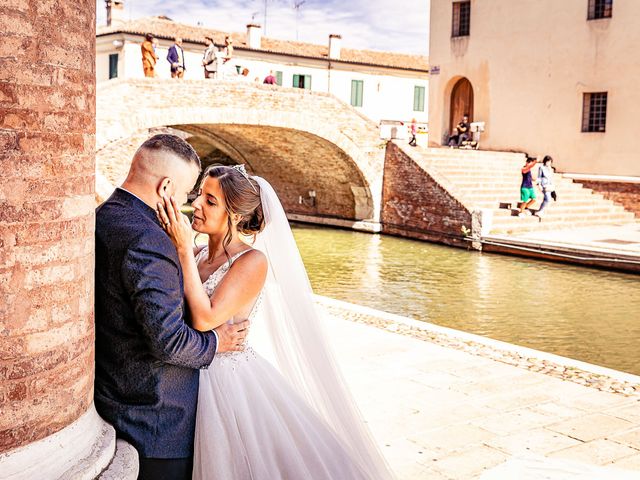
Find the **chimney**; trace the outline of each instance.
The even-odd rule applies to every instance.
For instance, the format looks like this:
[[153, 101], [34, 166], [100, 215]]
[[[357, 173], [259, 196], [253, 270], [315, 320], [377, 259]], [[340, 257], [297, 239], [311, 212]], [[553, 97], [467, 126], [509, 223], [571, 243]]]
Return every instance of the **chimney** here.
[[107, 20], [107, 26], [122, 24], [125, 20], [124, 15], [124, 0], [106, 0]]
[[247, 43], [250, 49], [261, 49], [261, 41], [262, 33], [261, 26], [257, 24], [247, 24]]
[[329, 37], [329, 59], [340, 59], [341, 47], [341, 39], [342, 39], [341, 35], [331, 34]]

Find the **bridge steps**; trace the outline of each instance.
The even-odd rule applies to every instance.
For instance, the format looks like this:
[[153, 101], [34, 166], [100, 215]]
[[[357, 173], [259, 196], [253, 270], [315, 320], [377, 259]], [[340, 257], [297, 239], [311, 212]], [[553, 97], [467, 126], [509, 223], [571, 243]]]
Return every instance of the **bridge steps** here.
[[[636, 222], [635, 215], [590, 189], [560, 174], [556, 174], [554, 180], [558, 201], [550, 204], [541, 219], [536, 216], [517, 217], [515, 210], [519, 201], [521, 176], [520, 169], [525, 161], [525, 154], [519, 153], [463, 150], [443, 148], [412, 148], [401, 145], [402, 150], [418, 163], [427, 172], [442, 181], [442, 185], [471, 212], [478, 209], [490, 209], [493, 213], [490, 234], [517, 234], [529, 231], [578, 228], [582, 227], [610, 225], [622, 225]], [[533, 211], [537, 210], [542, 200], [542, 195], [537, 190], [538, 200], [532, 207]], [[510, 204], [512, 209], [499, 207]], [[537, 167], [534, 171], [534, 178], [537, 173]]]

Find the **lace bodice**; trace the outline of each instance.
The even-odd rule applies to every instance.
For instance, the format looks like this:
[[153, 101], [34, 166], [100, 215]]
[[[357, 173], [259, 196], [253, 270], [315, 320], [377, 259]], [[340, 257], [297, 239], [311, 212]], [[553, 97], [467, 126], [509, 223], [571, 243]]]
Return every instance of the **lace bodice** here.
[[[225, 262], [204, 281], [203, 285], [208, 296], [211, 297], [220, 283], [235, 261], [236, 260], [245, 253], [252, 249], [248, 249], [238, 253], [231, 257], [230, 262]], [[261, 291], [252, 308], [246, 318], [252, 321], [255, 317], [259, 309], [263, 296], [263, 292]], [[208, 252], [208, 247], [206, 246], [197, 254], [196, 259], [197, 264]]]
[[[249, 249], [232, 256], [230, 262], [225, 262], [204, 281], [203, 286], [208, 296], [211, 297], [220, 283], [235, 261], [238, 258], [251, 249]], [[255, 352], [247, 343], [245, 350], [241, 352], [231, 352], [217, 353], [214, 359], [214, 362], [222, 365], [227, 364], [233, 367], [239, 360], [248, 360], [255, 357]], [[260, 308], [263, 298], [264, 293], [261, 291], [253, 306], [246, 316], [242, 316], [251, 322], [254, 320]], [[206, 245], [196, 256], [197, 264], [208, 252], [208, 248]], [[233, 323], [233, 319], [230, 319], [228, 323]]]

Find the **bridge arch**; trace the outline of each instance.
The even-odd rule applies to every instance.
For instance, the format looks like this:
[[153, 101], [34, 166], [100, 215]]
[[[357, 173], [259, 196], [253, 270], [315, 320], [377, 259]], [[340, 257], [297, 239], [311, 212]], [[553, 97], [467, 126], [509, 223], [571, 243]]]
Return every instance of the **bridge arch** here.
[[296, 89], [228, 81], [135, 79], [109, 81], [98, 86], [96, 141], [98, 185], [102, 184], [105, 191], [114, 186], [126, 173], [132, 153], [142, 140], [160, 128], [170, 128], [183, 134], [196, 148], [203, 159], [216, 158], [233, 163], [246, 163], [253, 172], [268, 179], [276, 188], [288, 213], [294, 219], [314, 218], [324, 223], [365, 221], [372, 225], [379, 224], [385, 142], [379, 139], [377, 125], [331, 95]]

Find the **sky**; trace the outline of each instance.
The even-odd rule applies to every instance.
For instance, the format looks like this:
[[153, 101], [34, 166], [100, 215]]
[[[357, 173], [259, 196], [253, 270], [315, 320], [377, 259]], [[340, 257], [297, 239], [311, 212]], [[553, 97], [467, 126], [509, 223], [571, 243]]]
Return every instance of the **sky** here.
[[[147, 16], [164, 15], [178, 22], [209, 27], [216, 30], [244, 32], [247, 24], [252, 22], [261, 24], [265, 31], [265, 4], [266, 8], [266, 36], [288, 40], [296, 40], [296, 32], [300, 41], [319, 44], [327, 44], [329, 34], [341, 34], [343, 48], [368, 49], [399, 52], [424, 55], [428, 55], [429, 31], [429, 0], [305, 0], [251, 0], [124, 0], [125, 18], [133, 19]], [[97, 0], [97, 25], [106, 24], [106, 10], [104, 0]], [[301, 3], [297, 14], [294, 5]]]

